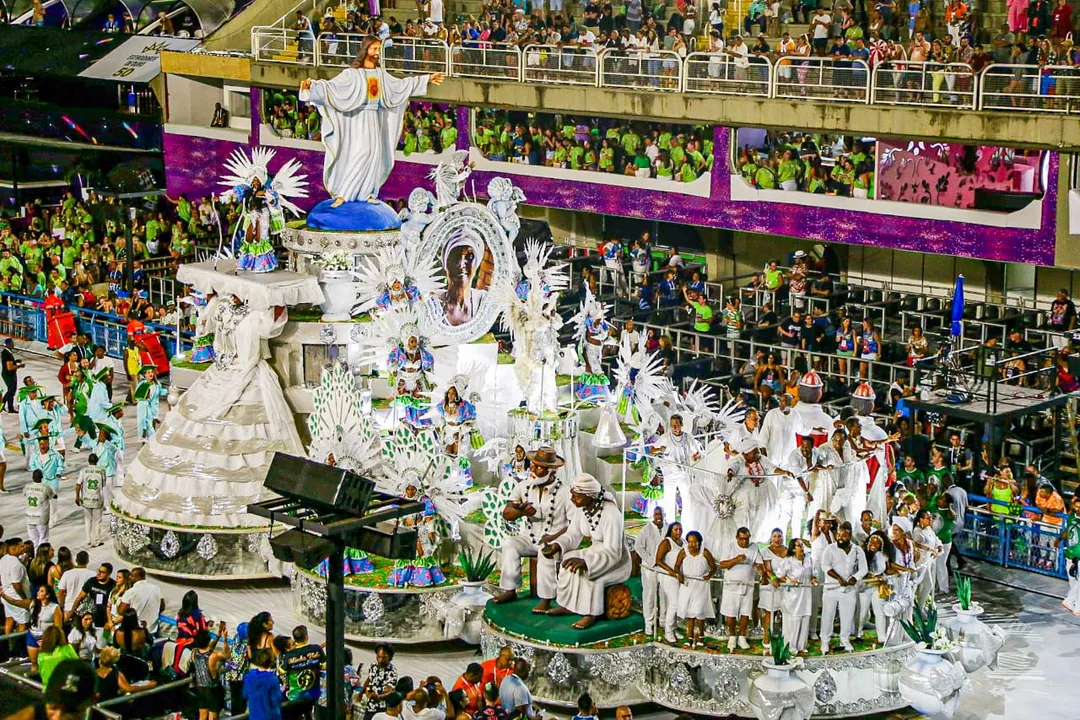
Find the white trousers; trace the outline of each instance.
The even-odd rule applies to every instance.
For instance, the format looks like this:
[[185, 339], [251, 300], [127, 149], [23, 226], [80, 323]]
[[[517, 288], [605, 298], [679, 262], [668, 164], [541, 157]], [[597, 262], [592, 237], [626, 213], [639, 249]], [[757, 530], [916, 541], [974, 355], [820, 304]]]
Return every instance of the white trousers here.
[[810, 624], [810, 616], [794, 616], [787, 613], [783, 613], [782, 618], [782, 636], [787, 643], [792, 653], [797, 653], [807, 649], [807, 643]]
[[41, 544], [49, 542], [49, 525], [45, 524], [32, 524], [28, 521], [27, 526], [28, 536], [35, 549]]
[[823, 589], [822, 600], [820, 636], [823, 645], [827, 643], [833, 632], [834, 621], [839, 610], [840, 620], [840, 638], [842, 643], [850, 644], [856, 606], [857, 593], [853, 588], [846, 591], [840, 587], [830, 586]]
[[918, 574], [919, 579], [915, 592], [916, 603], [921, 607], [925, 605], [926, 601], [934, 597], [935, 587], [935, 565], [936, 559], [932, 559], [920, 568]]
[[678, 605], [678, 597], [680, 585], [676, 578], [665, 573], [657, 573], [658, 579], [666, 604], [666, 608], [664, 612], [664, 631], [669, 634], [674, 635], [676, 620], [676, 616]]
[[[1080, 580], [1068, 575], [1069, 590], [1063, 603], [1066, 608], [1075, 614], [1080, 614]], [[1072, 560], [1066, 560], [1066, 567], [1067, 573], [1071, 566]]]
[[855, 626], [856, 635], [861, 637], [872, 609], [874, 618], [874, 624], [879, 643], [884, 645], [887, 635], [887, 619], [884, 613], [884, 602], [878, 594], [878, 588], [874, 586], [865, 588], [858, 593], [858, 619]]
[[99, 508], [92, 509], [88, 508], [83, 508], [84, 518], [84, 525], [88, 545], [93, 545], [104, 539], [101, 536], [101, 532], [103, 509]]
[[[811, 617], [816, 617], [820, 616], [822, 605], [822, 598], [823, 588], [820, 584], [811, 588]], [[811, 637], [817, 638], [819, 636], [811, 630]], [[819, 583], [822, 581], [819, 577]]]
[[540, 551], [540, 546], [533, 544], [527, 537], [517, 536], [504, 539], [501, 551], [501, 572], [499, 586], [501, 590], [518, 590], [522, 583], [522, 558], [537, 557], [537, 576], [534, 581], [538, 597], [550, 600], [555, 598], [557, 585], [558, 555], [553, 559], [546, 558]]
[[801, 493], [796, 494], [785, 492], [780, 495], [779, 502], [779, 519], [777, 525], [784, 533], [786, 538], [802, 538], [805, 534], [805, 528], [802, 522], [803, 513], [806, 507], [805, 494]]
[[943, 544], [942, 552], [935, 560], [934, 565], [936, 589], [940, 592], [948, 592], [949, 588], [948, 560], [952, 546], [952, 542]]
[[670, 466], [664, 468], [664, 494], [661, 502], [666, 518], [675, 521], [677, 511], [676, 494], [681, 498], [682, 510], [680, 522], [684, 528], [697, 529], [696, 521], [695, 504], [691, 496], [690, 488], [691, 484], [689, 474], [680, 469]]
[[50, 514], [49, 527], [55, 527], [60, 520], [58, 508], [58, 497], [54, 497], [49, 500], [50, 510]]
[[650, 634], [654, 632], [657, 625], [657, 619], [662, 616], [669, 605], [666, 595], [661, 586], [661, 575], [656, 571], [642, 567], [641, 571], [642, 591], [642, 606], [646, 633]]

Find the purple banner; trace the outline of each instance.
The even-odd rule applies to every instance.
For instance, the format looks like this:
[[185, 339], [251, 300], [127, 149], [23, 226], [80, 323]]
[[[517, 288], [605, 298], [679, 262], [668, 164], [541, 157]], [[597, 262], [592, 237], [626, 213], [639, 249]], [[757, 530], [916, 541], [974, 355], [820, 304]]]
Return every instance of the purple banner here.
[[[716, 127], [711, 197], [703, 198], [652, 190], [516, 175], [510, 177], [526, 194], [528, 204], [580, 211], [815, 240], [978, 258], [987, 260], [1054, 265], [1058, 165], [1059, 153], [1049, 152], [1047, 185], [1041, 208], [1041, 226], [1037, 229], [1009, 228], [826, 208], [753, 201], [731, 201], [728, 163], [730, 134], [728, 127]], [[226, 157], [239, 144], [221, 140], [166, 134], [164, 141], [167, 187], [171, 197], [185, 192], [191, 199], [219, 191], [216, 182]], [[427, 176], [431, 166], [399, 161], [381, 193], [385, 200], [404, 199], [417, 185], [434, 189]], [[303, 207], [309, 207], [324, 198], [321, 187], [322, 152], [278, 147], [271, 173], [288, 159], [295, 158], [306, 167], [313, 195]], [[480, 193], [497, 173], [475, 171], [469, 183]], [[459, 127], [459, 147], [472, 136], [465, 127]], [[258, 138], [257, 115], [253, 117], [253, 140]], [[253, 87], [253, 109], [257, 114], [258, 98]], [[458, 112], [459, 121], [467, 118], [467, 112]]]

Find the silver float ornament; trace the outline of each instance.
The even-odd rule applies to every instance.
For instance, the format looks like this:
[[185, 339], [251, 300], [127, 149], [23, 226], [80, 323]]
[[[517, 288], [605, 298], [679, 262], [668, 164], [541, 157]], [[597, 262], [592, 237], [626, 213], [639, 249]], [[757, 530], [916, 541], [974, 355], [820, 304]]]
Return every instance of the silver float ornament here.
[[163, 536], [160, 546], [161, 553], [165, 558], [170, 560], [175, 558], [178, 554], [180, 550], [180, 545], [178, 537], [174, 531], [170, 530]]
[[816, 700], [819, 704], [825, 705], [830, 703], [836, 695], [837, 687], [835, 680], [830, 672], [826, 668], [819, 676], [816, 680], [813, 687]]
[[714, 512], [719, 519], [726, 519], [733, 516], [735, 509], [735, 504], [732, 498], [726, 494], [719, 494], [714, 498], [713, 505]]
[[558, 652], [552, 657], [547, 666], [546, 673], [549, 679], [557, 686], [563, 686], [569, 681], [572, 673], [572, 668], [564, 653]]
[[209, 533], [204, 533], [197, 544], [197, 552], [201, 559], [205, 561], [210, 561], [217, 555], [218, 547], [215, 538]]
[[694, 693], [694, 682], [690, 670], [685, 662], [678, 662], [675, 666], [670, 677], [669, 683], [672, 690], [678, 695], [688, 696]]
[[377, 593], [371, 592], [362, 604], [362, 610], [365, 621], [373, 623], [379, 622], [385, 616], [385, 607], [381, 596]]

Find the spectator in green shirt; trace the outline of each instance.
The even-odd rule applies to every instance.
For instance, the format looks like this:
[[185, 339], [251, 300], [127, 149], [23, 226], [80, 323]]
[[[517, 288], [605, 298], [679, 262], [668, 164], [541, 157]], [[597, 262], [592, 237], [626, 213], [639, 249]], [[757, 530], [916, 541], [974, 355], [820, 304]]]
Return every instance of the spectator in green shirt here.
[[425, 153], [423, 152], [433, 151], [433, 144], [431, 136], [429, 132], [425, 130], [419, 130], [417, 136], [417, 146], [418, 152]]
[[581, 170], [583, 167], [583, 158], [585, 150], [580, 143], [576, 143], [570, 147], [568, 154], [570, 168], [574, 170]]
[[440, 141], [442, 150], [444, 150], [455, 148], [458, 134], [457, 130], [453, 125], [449, 125], [440, 130]]
[[697, 174], [689, 162], [684, 162], [681, 167], [677, 179], [678, 181], [686, 183], [692, 182], [698, 178]]
[[777, 179], [782, 189], [787, 190], [795, 190], [799, 187], [797, 177], [801, 162], [794, 158], [794, 153], [789, 149], [784, 151], [784, 154], [777, 171]]
[[770, 159], [763, 160], [755, 175], [755, 184], [762, 189], [775, 189], [777, 186], [776, 175], [771, 166], [772, 162]]
[[611, 142], [608, 138], [604, 138], [601, 143], [598, 165], [599, 170], [606, 172], [614, 172], [614, 149], [611, 145]]
[[637, 150], [641, 144], [641, 138], [631, 129], [621, 137], [621, 144], [625, 152], [628, 156], [632, 156], [636, 154]]

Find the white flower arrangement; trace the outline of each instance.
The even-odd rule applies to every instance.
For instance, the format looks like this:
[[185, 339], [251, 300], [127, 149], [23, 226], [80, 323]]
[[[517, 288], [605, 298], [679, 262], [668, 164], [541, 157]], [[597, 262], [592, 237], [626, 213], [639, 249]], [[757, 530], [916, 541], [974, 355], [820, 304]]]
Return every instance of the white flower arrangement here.
[[947, 631], [942, 628], [937, 628], [931, 635], [933, 641], [930, 647], [933, 651], [953, 652], [958, 650], [958, 644], [950, 638]]
[[322, 269], [328, 271], [348, 271], [353, 269], [353, 260], [352, 256], [344, 252], [335, 252], [333, 253], [322, 253], [317, 260], [313, 261]]

